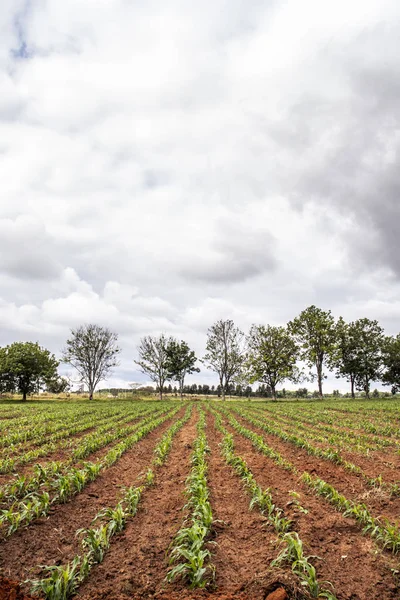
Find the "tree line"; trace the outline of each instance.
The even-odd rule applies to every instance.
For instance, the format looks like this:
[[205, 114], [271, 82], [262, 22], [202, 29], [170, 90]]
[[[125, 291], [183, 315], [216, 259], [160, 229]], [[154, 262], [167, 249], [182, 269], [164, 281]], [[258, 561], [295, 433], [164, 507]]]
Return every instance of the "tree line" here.
[[[354, 399], [356, 391], [362, 391], [369, 399], [371, 383], [379, 381], [391, 387], [392, 394], [400, 390], [400, 336], [387, 336], [378, 321], [363, 318], [348, 323], [341, 317], [336, 320], [330, 312], [311, 305], [285, 326], [253, 325], [247, 335], [229, 319], [216, 321], [208, 330], [204, 357], [198, 358], [186, 342], [164, 334], [141, 338], [134, 361], [142, 372], [147, 375], [156, 386], [161, 398], [173, 380], [180, 395], [193, 392], [193, 386], [185, 386], [185, 376], [200, 372], [199, 363], [217, 374], [218, 386], [200, 386], [206, 395], [214, 390], [224, 398], [234, 390], [236, 395], [251, 395], [251, 385], [258, 382], [260, 390], [276, 399], [278, 387], [286, 381], [297, 384], [307, 381], [316, 381], [318, 385], [318, 396], [323, 397], [323, 383], [327, 369], [350, 383], [350, 394]], [[16, 342], [0, 349], [0, 392], [21, 392], [24, 400], [30, 394], [44, 388], [53, 393], [63, 391], [68, 385], [68, 381], [58, 375], [59, 361], [47, 350], [32, 342]], [[90, 324], [73, 329], [61, 354], [61, 361], [74, 367], [81, 383], [87, 386], [91, 399], [99, 382], [106, 379], [118, 362], [120, 351], [117, 334], [100, 325]]]

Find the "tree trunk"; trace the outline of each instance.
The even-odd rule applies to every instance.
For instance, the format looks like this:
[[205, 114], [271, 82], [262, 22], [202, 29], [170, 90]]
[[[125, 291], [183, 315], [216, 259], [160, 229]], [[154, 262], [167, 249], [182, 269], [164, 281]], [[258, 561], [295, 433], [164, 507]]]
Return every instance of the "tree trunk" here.
[[223, 379], [220, 379], [221, 395], [222, 401], [225, 401], [226, 397], [225, 396], [225, 384], [223, 383]]
[[27, 395], [26, 391], [23, 391], [23, 396], [22, 401], [26, 401], [27, 399]]
[[351, 395], [352, 399], [355, 399], [355, 395], [354, 386], [355, 385], [354, 378], [351, 374], [350, 376], [351, 380]]
[[366, 379], [364, 388], [365, 390], [367, 400], [368, 399], [370, 399], [370, 389], [369, 380]]
[[322, 361], [318, 361], [317, 364], [317, 370], [318, 386], [318, 390], [320, 398], [323, 398], [322, 383]]
[[271, 385], [271, 389], [273, 401], [277, 401], [276, 390], [275, 386]]

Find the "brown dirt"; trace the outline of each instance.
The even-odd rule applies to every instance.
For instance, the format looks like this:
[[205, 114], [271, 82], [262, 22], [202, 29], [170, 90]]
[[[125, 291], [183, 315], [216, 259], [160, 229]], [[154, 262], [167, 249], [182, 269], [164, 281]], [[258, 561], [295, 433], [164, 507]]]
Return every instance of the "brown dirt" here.
[[182, 582], [165, 583], [168, 566], [166, 552], [175, 534], [182, 524], [185, 499], [183, 493], [186, 477], [190, 468], [190, 455], [193, 441], [196, 435], [195, 425], [197, 417], [193, 416], [191, 420], [177, 436], [166, 465], [158, 472], [156, 485], [146, 492], [141, 509], [133, 521], [129, 523], [124, 533], [115, 539], [103, 563], [95, 567], [87, 583], [80, 587], [79, 594], [80, 600], [119, 600], [126, 597], [135, 600], [150, 598], [161, 600], [176, 600], [210, 598], [224, 600], [262, 600], [272, 591], [279, 588], [288, 590], [287, 599], [302, 598], [300, 594], [294, 592], [296, 587], [287, 574], [277, 581], [268, 570], [268, 565], [273, 556], [271, 541], [277, 537], [265, 530], [263, 518], [258, 513], [249, 511], [249, 501], [242, 490], [239, 480], [223, 462], [218, 447], [220, 437], [211, 424], [206, 430], [211, 452], [209, 459], [209, 484], [214, 517], [217, 521], [211, 541], [209, 545], [216, 571], [216, 579], [207, 589], [189, 591]]
[[[230, 592], [234, 589], [246, 589], [253, 584], [254, 600], [264, 598], [264, 588], [259, 584], [260, 578], [264, 580], [268, 572], [268, 565], [275, 556], [276, 535], [265, 527], [265, 520], [258, 511], [249, 511], [249, 505], [250, 499], [244, 490], [240, 480], [226, 463], [220, 453], [219, 445], [223, 437], [215, 430], [213, 418], [209, 417], [207, 432], [208, 441], [211, 451], [209, 462], [209, 487], [211, 491], [211, 502], [215, 523], [215, 548], [209, 547], [213, 554], [213, 563], [216, 568], [216, 585], [218, 590]], [[256, 595], [255, 583], [259, 583]]]
[[[262, 429], [255, 426], [235, 413], [235, 418], [245, 426], [263, 437], [266, 443], [295, 465], [300, 472], [307, 471], [323, 479], [332, 485], [341, 493], [353, 501], [365, 504], [374, 516], [382, 515], [392, 521], [397, 520], [400, 513], [400, 497], [390, 497], [390, 493], [383, 489], [370, 487], [362, 477], [352, 474], [341, 466], [329, 461], [310, 455], [303, 449], [299, 448], [290, 442], [285, 441], [276, 436], [268, 434]], [[380, 474], [380, 470], [375, 472], [371, 464], [368, 475], [376, 477]], [[368, 463], [359, 460], [358, 464], [362, 468]]]
[[[72, 498], [67, 504], [55, 505], [51, 508], [50, 515], [32, 522], [28, 527], [19, 530], [9, 538], [4, 540], [0, 546], [0, 573], [22, 581], [40, 576], [40, 565], [64, 564], [73, 558], [80, 550], [80, 541], [75, 534], [78, 529], [89, 527], [93, 518], [101, 508], [115, 505], [121, 495], [121, 487], [133, 485], [152, 460], [154, 446], [171, 423], [169, 419], [136, 444], [133, 448], [124, 454], [116, 464], [104, 471], [96, 480], [85, 487], [83, 491]], [[174, 419], [180, 418], [181, 412]]]
[[[334, 586], [339, 600], [397, 600], [400, 596], [400, 589], [393, 578], [390, 569], [396, 567], [396, 562], [389, 553], [382, 552], [369, 537], [364, 537], [353, 520], [345, 518], [322, 499], [316, 496], [299, 482], [298, 477], [280, 468], [270, 459], [256, 451], [250, 441], [235, 433], [236, 452], [244, 458], [261, 486], [270, 488], [276, 505], [282, 508], [294, 523], [293, 527], [299, 534], [305, 546], [306, 554], [319, 556], [321, 560], [312, 560], [317, 570], [319, 580], [330, 581]], [[307, 515], [299, 511], [288, 492], [292, 490], [298, 493], [300, 505], [308, 511]], [[298, 468], [303, 469], [303, 463], [298, 461]]]
[[9, 579], [0, 576], [0, 600], [33, 600], [32, 597], [25, 594], [18, 583]]
[[[124, 532], [113, 541], [103, 563], [95, 567], [87, 583], [80, 587], [79, 593], [82, 600], [115, 600], [127, 597], [132, 598], [153, 598], [165, 587], [164, 581], [168, 568], [166, 552], [172, 540], [182, 523], [185, 498], [183, 494], [186, 478], [190, 469], [190, 455], [196, 434], [195, 426], [198, 418], [197, 411], [193, 411], [192, 418], [176, 435], [166, 464], [157, 472], [155, 485], [146, 491], [137, 515], [127, 526]], [[175, 593], [177, 585], [168, 585], [168, 590]]]
[[[55, 461], [64, 461], [68, 459], [75, 448], [75, 444], [73, 447], [61, 447], [55, 449], [54, 452], [49, 452], [46, 456], [35, 458], [23, 465], [17, 465], [12, 474], [0, 474], [0, 486], [5, 485], [14, 479], [15, 474], [28, 476], [33, 474], [33, 465], [40, 464], [44, 466], [49, 463]], [[91, 426], [81, 432], [68, 436], [68, 440], [77, 442], [87, 436], [90, 436], [97, 427]], [[121, 441], [121, 438], [112, 442], [95, 452], [87, 456], [85, 460], [94, 460], [110, 449], [114, 445]], [[14, 457], [21, 455], [26, 451], [35, 448], [35, 444], [29, 444], [29, 447], [23, 448], [17, 453], [12, 455]], [[127, 422], [124, 427], [130, 426], [140, 421], [143, 416], [133, 417], [131, 421]], [[66, 438], [63, 438], [58, 440], [60, 447]], [[120, 424], [119, 421], [114, 423], [117, 428]], [[100, 426], [105, 425], [102, 419]], [[122, 420], [124, 415], [120, 415]]]
[[[196, 409], [191, 420], [176, 436], [166, 464], [157, 471], [156, 484], [145, 492], [137, 516], [129, 522], [124, 532], [114, 538], [103, 563], [94, 567], [87, 582], [80, 588], [78, 596], [81, 600], [143, 600], [148, 597], [157, 600], [211, 599], [228, 600], [304, 600], [304, 594], [290, 568], [270, 570], [269, 563], [280, 551], [275, 532], [257, 511], [249, 511], [249, 500], [237, 475], [224, 462], [218, 446], [221, 436], [215, 429], [213, 419], [208, 417], [207, 435], [210, 447], [208, 478], [215, 524], [210, 546], [216, 571], [216, 581], [206, 589], [190, 591], [181, 581], [168, 585], [164, 581], [168, 568], [166, 550], [183, 521], [185, 498], [183, 494], [185, 480], [190, 468], [190, 454], [194, 438], [197, 413]], [[253, 448], [250, 441], [234, 432], [236, 452], [244, 458], [262, 487], [270, 487], [275, 501], [293, 521], [293, 527], [303, 541], [306, 553], [320, 557], [311, 559], [317, 570], [319, 580], [332, 581], [338, 600], [398, 600], [400, 596], [399, 582], [392, 575], [391, 568], [398, 568], [398, 559], [383, 551], [368, 537], [363, 535], [353, 520], [345, 518], [322, 499], [316, 496], [300, 482], [298, 476], [288, 473]], [[63, 564], [71, 559], [79, 549], [79, 542], [75, 536], [76, 529], [89, 526], [91, 520], [101, 507], [114, 505], [119, 497], [120, 485], [132, 485], [149, 465], [156, 442], [169, 425], [170, 420], [150, 434], [68, 504], [55, 506], [49, 518], [40, 519], [24, 530], [19, 531], [0, 545], [0, 600], [32, 600], [14, 583], [5, 583], [4, 575], [20, 581], [40, 576], [39, 564]], [[317, 470], [328, 468], [335, 480], [354, 490], [338, 467], [311, 457], [293, 447], [293, 455], [284, 451], [300, 471], [314, 468], [322, 476], [329, 472]], [[279, 451], [284, 444], [271, 435], [270, 444]], [[296, 500], [288, 493], [295, 490], [300, 496]], [[297, 502], [309, 513], [301, 512]], [[249, 429], [257, 429], [247, 423]]]

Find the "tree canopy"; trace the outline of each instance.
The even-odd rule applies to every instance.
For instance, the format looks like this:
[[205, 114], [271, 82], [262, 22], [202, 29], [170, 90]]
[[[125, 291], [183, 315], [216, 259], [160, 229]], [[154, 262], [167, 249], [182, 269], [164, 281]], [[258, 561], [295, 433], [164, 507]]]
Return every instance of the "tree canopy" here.
[[157, 336], [146, 336], [141, 339], [138, 348], [138, 360], [134, 361], [140, 368], [143, 373], [148, 375], [151, 380], [157, 385], [159, 392], [160, 400], [162, 400], [165, 381], [168, 379], [168, 358], [167, 347], [172, 341], [171, 337], [167, 338], [164, 334]]
[[248, 351], [247, 366], [249, 370], [250, 378], [250, 383], [259, 382], [267, 384], [270, 388], [274, 399], [276, 399], [276, 387], [285, 380], [289, 380], [293, 382], [298, 381], [299, 373], [296, 364], [298, 356], [298, 348], [293, 338], [285, 327], [280, 327], [257, 325], [252, 325], [248, 339]]
[[17, 391], [22, 394], [24, 402], [29, 394], [36, 393], [49, 382], [58, 378], [57, 370], [59, 363], [50, 351], [41, 347], [38, 343], [28, 342], [15, 342], [12, 344], [0, 349], [0, 385], [2, 390], [8, 392], [13, 392]]
[[216, 372], [219, 378], [223, 400], [229, 388], [230, 383], [234, 381], [236, 377], [240, 377], [240, 373], [244, 366], [245, 357], [244, 334], [234, 323], [232, 320], [219, 320], [209, 328], [206, 346], [206, 353], [202, 361], [208, 368]]
[[111, 372], [113, 367], [118, 365], [118, 355], [121, 351], [117, 344], [118, 334], [111, 332], [108, 328], [95, 324], [87, 324], [71, 330], [71, 337], [67, 340], [66, 345], [62, 352], [62, 361], [71, 365], [78, 371], [81, 381], [89, 388], [89, 398], [93, 400], [93, 394], [98, 383], [102, 380], [106, 379]]
[[329, 356], [335, 349], [336, 335], [335, 320], [330, 311], [325, 311], [312, 305], [301, 312], [299, 316], [292, 320], [288, 325], [289, 332], [293, 335], [300, 348], [300, 359], [305, 361], [307, 365], [311, 368], [315, 367], [319, 394], [322, 398], [323, 392], [322, 385], [322, 381], [324, 377], [323, 368]]
[[167, 379], [171, 379], [178, 382], [180, 395], [181, 399], [183, 394], [184, 381], [187, 374], [191, 374], [201, 370], [196, 366], [197, 358], [194, 351], [189, 348], [188, 344], [184, 341], [179, 341], [175, 339], [171, 339], [167, 345], [167, 359], [166, 363]]
[[382, 378], [384, 385], [391, 385], [393, 394], [400, 391], [400, 333], [395, 337], [386, 336], [383, 346], [383, 358], [385, 369]]

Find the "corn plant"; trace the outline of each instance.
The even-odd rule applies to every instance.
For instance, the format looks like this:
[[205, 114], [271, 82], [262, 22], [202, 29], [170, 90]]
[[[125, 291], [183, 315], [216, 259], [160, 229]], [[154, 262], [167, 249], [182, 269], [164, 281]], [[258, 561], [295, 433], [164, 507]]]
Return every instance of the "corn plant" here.
[[393, 524], [385, 519], [373, 517], [364, 504], [357, 504], [341, 495], [334, 487], [318, 477], [314, 477], [307, 473], [303, 473], [301, 480], [320, 495], [324, 497], [331, 503], [347, 516], [354, 518], [363, 528], [363, 532], [368, 534], [379, 542], [385, 548], [389, 549], [395, 554], [400, 551], [400, 531], [398, 523]]
[[82, 546], [85, 551], [86, 549], [86, 556], [90, 562], [101, 563], [103, 560], [106, 552], [110, 545], [110, 528], [106, 525], [100, 525], [97, 529], [92, 528], [85, 530], [78, 530], [77, 534], [84, 533], [85, 535], [82, 541]]
[[43, 594], [47, 600], [68, 600], [76, 591], [81, 581], [81, 575], [82, 559], [78, 555], [71, 563], [64, 566], [54, 566], [44, 567], [44, 570], [51, 574], [42, 580], [30, 581], [32, 594]]
[[[139, 487], [131, 487], [124, 490], [124, 495], [114, 508], [108, 507], [101, 510], [95, 517], [93, 523], [100, 520], [103, 522], [96, 528], [82, 529], [78, 531], [76, 535], [83, 535], [82, 544], [83, 555], [77, 555], [71, 563], [58, 567], [44, 567], [51, 573], [50, 577], [31, 582], [33, 593], [42, 593], [47, 600], [68, 600], [76, 591], [79, 586], [88, 576], [94, 564], [102, 562], [111, 542], [111, 538], [124, 529], [128, 518], [132, 518], [136, 515], [140, 499], [145, 488], [150, 482]], [[174, 436], [191, 415], [188, 409], [182, 419], [175, 422], [170, 428]], [[172, 411], [174, 415], [179, 408]], [[157, 425], [160, 422], [158, 418]]]
[[212, 526], [213, 518], [209, 497], [207, 482], [207, 473], [208, 467], [206, 457], [209, 450], [205, 433], [205, 415], [201, 409], [197, 428], [198, 434], [194, 444], [194, 448], [191, 458], [192, 468], [186, 482], [185, 494], [188, 498], [185, 507], [189, 514], [182, 527], [177, 533], [170, 547], [169, 561], [170, 565], [175, 565], [169, 571], [166, 578], [169, 583], [177, 578], [181, 577], [189, 582], [191, 588], [201, 588], [206, 586], [208, 582], [208, 573], [214, 574], [213, 567], [210, 562], [211, 556], [209, 549], [205, 547], [206, 540]]

